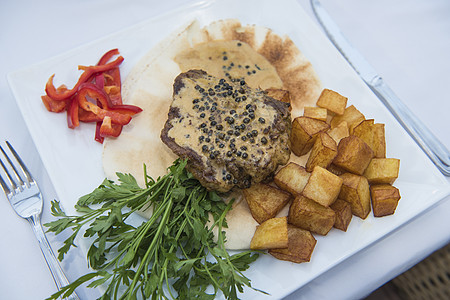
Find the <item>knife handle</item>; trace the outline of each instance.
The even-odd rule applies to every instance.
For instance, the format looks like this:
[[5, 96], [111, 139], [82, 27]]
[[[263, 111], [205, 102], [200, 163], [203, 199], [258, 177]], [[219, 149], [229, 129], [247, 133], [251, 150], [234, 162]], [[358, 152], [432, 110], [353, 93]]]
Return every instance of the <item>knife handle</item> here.
[[367, 84], [385, 105], [404, 128], [445, 176], [450, 176], [450, 152], [426, 126], [419, 120], [385, 83], [380, 76], [377, 76]]

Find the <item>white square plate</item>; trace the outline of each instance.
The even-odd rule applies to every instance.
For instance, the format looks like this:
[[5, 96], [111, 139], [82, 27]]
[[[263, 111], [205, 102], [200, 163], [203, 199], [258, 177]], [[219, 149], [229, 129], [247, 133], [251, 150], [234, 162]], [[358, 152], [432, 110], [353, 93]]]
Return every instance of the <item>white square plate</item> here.
[[35, 65], [9, 74], [8, 79], [29, 130], [61, 202], [67, 213], [75, 214], [74, 205], [79, 197], [90, 192], [100, 184], [104, 178], [101, 162], [102, 146], [94, 140], [94, 124], [83, 124], [74, 131], [66, 127], [66, 115], [47, 112], [39, 97], [44, 94], [45, 83], [52, 74], [56, 74], [57, 81], [66, 83], [69, 87], [76, 82], [79, 74], [74, 72], [79, 64], [86, 65], [95, 64], [101, 55], [111, 49], [118, 47], [125, 60], [121, 66], [122, 78], [126, 76], [137, 61], [152, 47], [174, 30], [197, 18], [204, 26], [217, 19], [236, 18], [243, 24], [255, 24], [268, 27], [280, 35], [288, 35], [311, 62], [325, 87], [335, 90], [349, 98], [349, 104], [353, 104], [368, 118], [374, 118], [376, 122], [386, 124], [387, 157], [401, 158], [400, 176], [394, 185], [400, 189], [402, 198], [394, 215], [382, 218], [374, 218], [372, 214], [364, 221], [354, 216], [346, 233], [333, 229], [326, 237], [316, 236], [317, 244], [310, 263], [296, 264], [277, 260], [267, 254], [256, 261], [246, 273], [254, 287], [267, 291], [272, 296], [265, 296], [248, 288], [241, 297], [245, 299], [276, 299], [284, 297], [344, 260], [401, 226], [440, 201], [450, 192], [450, 185], [432, 163], [367, 87], [324, 35], [316, 26], [295, 0], [274, 1], [268, 0], [231, 1], [199, 1], [88, 44]]

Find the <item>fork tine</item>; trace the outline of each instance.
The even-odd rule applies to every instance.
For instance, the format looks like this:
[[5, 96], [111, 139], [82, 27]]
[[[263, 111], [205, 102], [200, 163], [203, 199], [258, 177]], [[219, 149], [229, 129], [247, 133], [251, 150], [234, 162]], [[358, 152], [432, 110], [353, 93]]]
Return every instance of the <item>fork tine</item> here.
[[[11, 144], [7, 141], [6, 142], [6, 143], [11, 152], [19, 164], [20, 167], [27, 180], [28, 184], [29, 183], [35, 182], [34, 181], [32, 177], [31, 174], [27, 168], [25, 164], [15, 150]], [[20, 178], [22, 177], [19, 175], [17, 170], [11, 162], [7, 156], [7, 158], [13, 169], [17, 177], [18, 176]]]
[[[10, 192], [11, 192], [8, 186], [4, 180], [3, 179], [1, 175], [0, 176], [0, 184], [2, 188], [2, 189], [7, 196]], [[1, 160], [0, 158], [0, 162], [3, 168], [3, 166], [4, 166], [2, 161]]]
[[[5, 173], [10, 184], [12, 188], [12, 190], [16, 190], [17, 189], [17, 185], [15, 181], [9, 172], [2, 160], [0, 158], [0, 163]], [[0, 149], [3, 154], [4, 154], [5, 158], [9, 161], [9, 159], [2, 147], [0, 145]], [[3, 184], [4, 182], [6, 187], [7, 186], [6, 184], [2, 178]], [[3, 189], [3, 185], [2, 183], [2, 187]], [[11, 165], [11, 162], [10, 163]]]

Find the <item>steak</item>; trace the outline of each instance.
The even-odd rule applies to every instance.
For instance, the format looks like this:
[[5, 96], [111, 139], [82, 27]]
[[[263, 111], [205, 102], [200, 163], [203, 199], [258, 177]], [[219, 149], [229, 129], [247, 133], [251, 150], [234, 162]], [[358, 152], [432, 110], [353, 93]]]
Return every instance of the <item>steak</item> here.
[[211, 76], [202, 70], [191, 70], [178, 75], [174, 81], [173, 88], [173, 100], [168, 114], [168, 118], [161, 133], [161, 140], [176, 154], [183, 159], [188, 159], [187, 168], [200, 182], [207, 189], [225, 193], [234, 187], [247, 188], [253, 183], [261, 182], [273, 173], [279, 165], [283, 165], [288, 162], [290, 155], [290, 149], [289, 138], [291, 130], [291, 120], [289, 108], [289, 104], [276, 100], [266, 95], [263, 90], [250, 88], [244, 80], [218, 78]]

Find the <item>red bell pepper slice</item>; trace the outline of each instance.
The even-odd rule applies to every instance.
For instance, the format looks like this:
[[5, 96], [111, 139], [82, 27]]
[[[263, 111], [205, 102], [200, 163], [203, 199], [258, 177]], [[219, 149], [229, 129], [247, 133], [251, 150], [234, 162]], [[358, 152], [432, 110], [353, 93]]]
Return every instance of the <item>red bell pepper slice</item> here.
[[[113, 68], [113, 69], [103, 72], [101, 81], [103, 85], [102, 87], [108, 95], [113, 105], [118, 105], [122, 104], [121, 89], [121, 82], [120, 71], [118, 67]], [[102, 65], [107, 63], [114, 55], [118, 55], [119, 53], [118, 49], [112, 49], [103, 55], [101, 59], [99, 60], [98, 65]], [[100, 78], [96, 76], [96, 84], [98, 84], [97, 82]]]
[[107, 63], [112, 57], [119, 54], [119, 52], [117, 48], [107, 51], [103, 56], [102, 56], [97, 64], [98, 65], [103, 65]]
[[[98, 89], [94, 84], [86, 83], [81, 86], [77, 94], [77, 99], [80, 107], [87, 111], [89, 111], [93, 113], [103, 120], [107, 116], [111, 118], [111, 122], [115, 124], [125, 125], [129, 123], [131, 119], [131, 115], [122, 113], [119, 109], [115, 111], [108, 108], [108, 104], [107, 95], [103, 91]], [[101, 108], [97, 105], [87, 100], [87, 96], [101, 103], [101, 104], [105, 108]]]
[[[43, 95], [45, 96], [41, 96], [41, 98], [45, 107], [46, 107], [48, 111], [57, 113], [62, 112], [66, 110], [70, 101], [68, 99], [63, 101], [60, 101], [54, 100], [47, 95]], [[67, 87], [64, 85], [62, 85], [57, 88], [58, 93], [59, 92], [63, 92], [67, 90]]]
[[77, 97], [71, 97], [68, 108], [67, 113], [67, 117], [68, 127], [72, 129], [73, 129], [79, 126], [79, 105]]
[[78, 117], [80, 122], [90, 123], [93, 122], [100, 122], [103, 120], [98, 116], [96, 115], [90, 111], [87, 111], [80, 107], [79, 106]]
[[58, 113], [65, 111], [67, 106], [67, 101], [56, 101], [46, 95], [42, 95], [41, 98], [44, 105], [48, 111]]
[[116, 67], [122, 63], [124, 59], [121, 55], [117, 59], [112, 62], [108, 63], [104, 65], [88, 66], [89, 67], [83, 66], [79, 66], [78, 69], [84, 71], [75, 85], [72, 89], [62, 92], [58, 92], [53, 83], [53, 79], [55, 75], [54, 73], [47, 82], [45, 90], [48, 96], [54, 100], [58, 101], [59, 100], [65, 100], [71, 97], [77, 92], [80, 85], [86, 82], [95, 74], [100, 72], [104, 72], [111, 69]]
[[84, 70], [74, 87], [70, 91], [64, 84], [56, 89], [53, 83], [54, 74], [50, 77], [45, 87], [46, 95], [42, 96], [42, 100], [48, 111], [57, 112], [67, 111], [67, 119], [68, 127], [73, 129], [79, 126], [79, 122], [96, 122], [95, 140], [102, 144], [106, 136], [116, 137], [120, 135], [123, 126], [129, 123], [133, 115], [142, 111], [142, 109], [136, 106], [122, 104], [121, 89], [121, 82], [119, 66], [124, 59], [120, 56], [112, 62], [109, 62], [114, 56], [119, 54], [118, 49], [112, 49], [104, 54], [96, 66], [78, 66], [78, 70]]
[[102, 143], [104, 142], [104, 138], [102, 135], [101, 137], [100, 130], [102, 123], [102, 121], [99, 122], [97, 122], [96, 125], [95, 136], [94, 138], [97, 142]]
[[103, 122], [102, 122], [99, 130], [100, 136], [105, 137], [105, 136], [118, 137], [120, 134], [123, 127], [124, 126], [118, 126], [118, 124], [116, 124], [112, 123], [112, 119], [108, 116], [106, 116], [103, 120]]
[[128, 115], [132, 116], [142, 111], [140, 107], [132, 105], [120, 104], [122, 105], [114, 105], [109, 98], [107, 93], [96, 85], [91, 83], [85, 83], [80, 86], [79, 93], [85, 89], [89, 90], [91, 94], [87, 94], [97, 101], [97, 105], [101, 108], [110, 111], [114, 112]]

